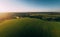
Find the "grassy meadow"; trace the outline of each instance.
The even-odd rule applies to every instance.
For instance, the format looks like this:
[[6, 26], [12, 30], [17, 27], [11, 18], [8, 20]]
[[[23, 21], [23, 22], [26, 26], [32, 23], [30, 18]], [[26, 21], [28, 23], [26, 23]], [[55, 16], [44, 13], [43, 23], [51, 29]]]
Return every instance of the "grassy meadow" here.
[[[55, 15], [47, 14], [27, 14], [21, 15], [23, 14], [19, 15], [21, 14], [16, 14], [11, 17], [10, 15], [10, 18], [4, 18], [4, 22], [3, 20], [0, 24], [0, 37], [60, 37], [60, 15], [56, 14], [58, 15], [53, 14]], [[13, 16], [14, 16], [14, 17], [13, 18]]]

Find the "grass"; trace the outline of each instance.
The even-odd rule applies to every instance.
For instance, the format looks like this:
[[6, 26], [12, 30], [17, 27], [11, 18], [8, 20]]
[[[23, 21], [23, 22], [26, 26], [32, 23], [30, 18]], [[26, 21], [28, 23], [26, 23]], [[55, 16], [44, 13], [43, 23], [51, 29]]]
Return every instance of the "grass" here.
[[47, 21], [44, 21], [39, 19], [31, 18], [22, 18], [20, 19], [15, 19], [4, 21], [4, 22], [0, 24], [0, 37], [60, 37], [60, 22], [55, 22], [49, 21], [51, 22]]

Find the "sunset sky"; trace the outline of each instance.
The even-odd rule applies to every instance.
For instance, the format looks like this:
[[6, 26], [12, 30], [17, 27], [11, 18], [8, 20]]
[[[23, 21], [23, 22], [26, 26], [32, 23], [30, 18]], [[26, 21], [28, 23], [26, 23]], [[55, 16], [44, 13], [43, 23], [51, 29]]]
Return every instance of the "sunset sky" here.
[[60, 12], [60, 0], [0, 0], [0, 12]]

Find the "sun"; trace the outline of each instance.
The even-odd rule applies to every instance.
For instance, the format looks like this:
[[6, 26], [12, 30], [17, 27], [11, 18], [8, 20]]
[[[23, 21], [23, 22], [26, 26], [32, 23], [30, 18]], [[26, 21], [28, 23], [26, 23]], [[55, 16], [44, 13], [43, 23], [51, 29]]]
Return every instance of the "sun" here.
[[0, 18], [5, 18], [9, 16], [9, 14], [7, 13], [0, 13]]

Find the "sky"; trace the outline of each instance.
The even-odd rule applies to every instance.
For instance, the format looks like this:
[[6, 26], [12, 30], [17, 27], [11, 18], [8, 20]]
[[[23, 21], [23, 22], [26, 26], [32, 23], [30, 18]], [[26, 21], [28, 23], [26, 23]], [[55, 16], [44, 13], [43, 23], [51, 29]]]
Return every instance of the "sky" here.
[[60, 12], [60, 0], [0, 0], [0, 12]]

